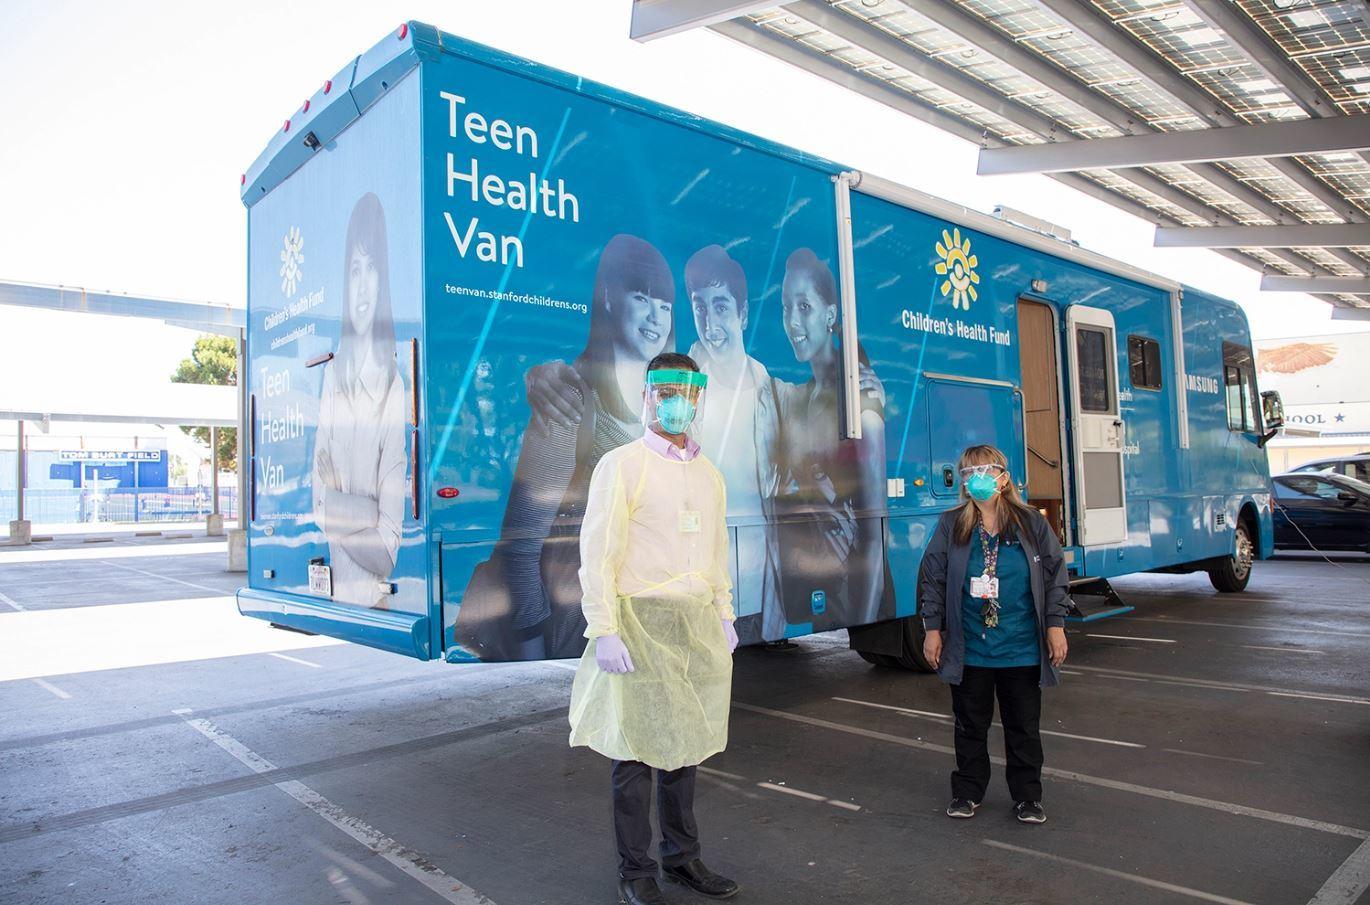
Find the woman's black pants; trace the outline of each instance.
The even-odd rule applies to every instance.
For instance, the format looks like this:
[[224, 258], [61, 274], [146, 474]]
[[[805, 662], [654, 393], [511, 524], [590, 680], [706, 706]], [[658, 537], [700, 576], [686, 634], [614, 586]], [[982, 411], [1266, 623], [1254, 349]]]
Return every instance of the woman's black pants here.
[[983, 801], [990, 777], [991, 769], [987, 738], [997, 696], [1005, 741], [1006, 779], [1014, 801], [1040, 801], [1042, 796], [1041, 773], [1044, 758], [1039, 729], [1041, 707], [1040, 666], [997, 668], [978, 667], [966, 665], [960, 685], [952, 685], [953, 710], [955, 719], [955, 749], [957, 765], [951, 776], [952, 797], [967, 799], [977, 803]]

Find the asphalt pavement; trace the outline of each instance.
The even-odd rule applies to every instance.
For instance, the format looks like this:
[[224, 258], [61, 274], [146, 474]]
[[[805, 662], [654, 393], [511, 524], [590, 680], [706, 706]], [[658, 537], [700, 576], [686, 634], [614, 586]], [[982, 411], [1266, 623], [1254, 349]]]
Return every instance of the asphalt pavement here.
[[[572, 662], [448, 666], [280, 631], [235, 615], [222, 541], [140, 539], [0, 551], [0, 901], [20, 903], [272, 902], [311, 903], [612, 903], [615, 899], [607, 762], [589, 751], [568, 748], [566, 714]], [[847, 650], [843, 632], [802, 639], [789, 653], [747, 648], [737, 653], [729, 749], [703, 766], [697, 803], [706, 863], [743, 884], [738, 903], [1083, 902], [1370, 903], [1370, 561], [1300, 557], [1261, 563], [1246, 593], [1218, 596], [1203, 576], [1142, 575], [1115, 582], [1133, 615], [1069, 627], [1071, 651], [1063, 686], [1045, 693], [1046, 825], [1017, 824], [999, 764], [986, 802], [972, 821], [945, 818], [952, 740], [949, 692], [936, 678], [872, 667]], [[705, 901], [676, 887], [666, 891], [677, 903]]]

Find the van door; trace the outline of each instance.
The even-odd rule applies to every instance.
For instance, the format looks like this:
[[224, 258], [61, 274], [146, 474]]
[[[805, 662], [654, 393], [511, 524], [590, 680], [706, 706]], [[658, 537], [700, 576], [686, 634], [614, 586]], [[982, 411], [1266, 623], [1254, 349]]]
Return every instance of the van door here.
[[1078, 304], [1067, 308], [1067, 347], [1071, 379], [1070, 405], [1073, 448], [1075, 502], [1083, 547], [1123, 542], [1128, 537], [1123, 477], [1123, 450], [1125, 442], [1125, 428], [1119, 410], [1116, 330], [1111, 312]]

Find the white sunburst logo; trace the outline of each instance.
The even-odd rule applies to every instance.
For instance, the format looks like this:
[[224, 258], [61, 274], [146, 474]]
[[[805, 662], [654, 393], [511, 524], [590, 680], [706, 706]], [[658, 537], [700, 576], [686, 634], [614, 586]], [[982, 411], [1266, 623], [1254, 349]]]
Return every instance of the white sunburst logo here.
[[292, 227], [285, 235], [282, 250], [280, 254], [281, 264], [280, 271], [282, 292], [288, 298], [292, 297], [302, 280], [302, 265], [305, 257], [302, 252], [303, 238], [298, 227]]
[[951, 295], [953, 307], [969, 310], [970, 302], [979, 298], [975, 285], [981, 281], [975, 270], [978, 264], [978, 257], [971, 254], [971, 242], [969, 236], [963, 240], [958, 228], [954, 228], [953, 233], [942, 230], [942, 241], [937, 243], [936, 252], [941, 259], [935, 266], [936, 273], [947, 278], [941, 283], [940, 290], [943, 297]]

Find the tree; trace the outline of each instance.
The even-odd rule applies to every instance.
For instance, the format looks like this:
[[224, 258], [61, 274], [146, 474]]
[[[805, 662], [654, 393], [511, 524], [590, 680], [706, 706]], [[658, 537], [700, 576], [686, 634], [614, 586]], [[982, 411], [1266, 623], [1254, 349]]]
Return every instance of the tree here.
[[[172, 382], [228, 386], [237, 386], [237, 340], [231, 337], [216, 335], [202, 335], [195, 340], [190, 358], [183, 359], [171, 377]], [[218, 458], [220, 470], [236, 471], [237, 441], [236, 428], [220, 428], [218, 432]], [[183, 431], [195, 438], [204, 447], [209, 448], [211, 430], [207, 427], [182, 427]]]

